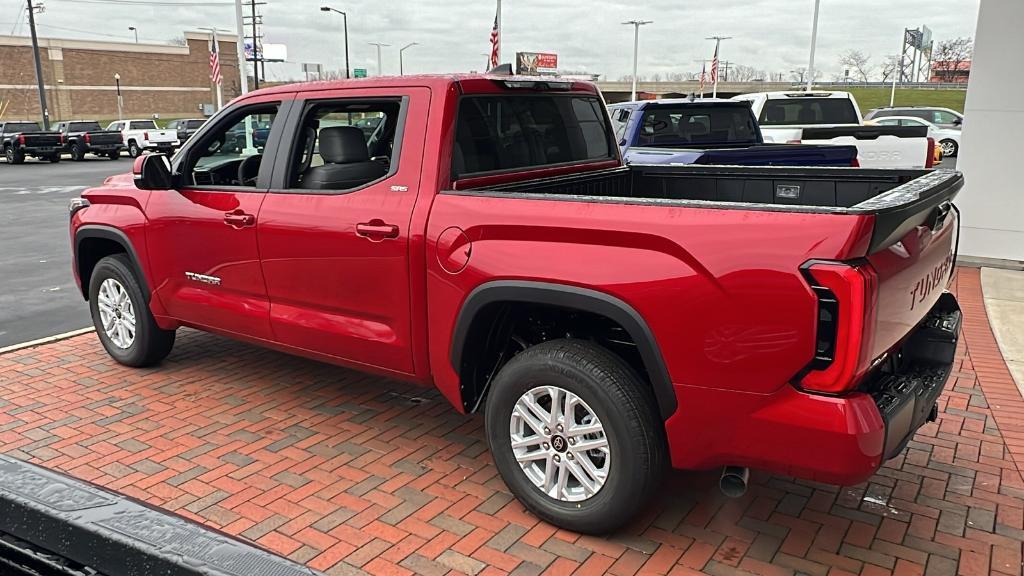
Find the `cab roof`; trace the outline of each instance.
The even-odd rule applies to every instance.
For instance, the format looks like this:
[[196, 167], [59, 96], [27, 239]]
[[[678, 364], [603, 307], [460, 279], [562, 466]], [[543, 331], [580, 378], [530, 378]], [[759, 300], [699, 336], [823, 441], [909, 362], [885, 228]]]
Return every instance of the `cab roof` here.
[[[437, 74], [427, 75], [384, 76], [325, 81], [303, 82], [271, 87], [251, 92], [245, 96], [291, 93], [295, 92], [302, 93], [318, 91], [386, 87], [427, 87], [433, 90], [446, 90], [452, 86], [456, 86], [464, 93], [489, 93], [527, 89], [526, 84], [533, 84], [533, 89], [544, 91], [598, 94], [597, 87], [591, 82], [554, 76], [532, 76], [481, 74]], [[518, 86], [508, 86], [509, 82]]]

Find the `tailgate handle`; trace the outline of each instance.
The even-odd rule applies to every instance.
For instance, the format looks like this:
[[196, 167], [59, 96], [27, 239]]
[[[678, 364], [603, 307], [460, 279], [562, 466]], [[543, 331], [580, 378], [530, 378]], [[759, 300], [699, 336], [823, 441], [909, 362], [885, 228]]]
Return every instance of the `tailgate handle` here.
[[934, 232], [941, 228], [945, 219], [951, 210], [951, 203], [946, 201], [932, 209], [926, 222], [929, 228]]

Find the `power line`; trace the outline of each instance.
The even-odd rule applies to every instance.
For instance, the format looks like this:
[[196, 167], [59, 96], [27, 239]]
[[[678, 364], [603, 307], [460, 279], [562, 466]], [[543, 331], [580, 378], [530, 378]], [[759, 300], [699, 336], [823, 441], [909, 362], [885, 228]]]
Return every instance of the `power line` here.
[[49, 0], [55, 2], [65, 2], [78, 4], [85, 3], [116, 5], [133, 5], [156, 6], [174, 6], [183, 7], [194, 6], [211, 7], [232, 6], [233, 2], [207, 2], [193, 1], [175, 2], [168, 0]]

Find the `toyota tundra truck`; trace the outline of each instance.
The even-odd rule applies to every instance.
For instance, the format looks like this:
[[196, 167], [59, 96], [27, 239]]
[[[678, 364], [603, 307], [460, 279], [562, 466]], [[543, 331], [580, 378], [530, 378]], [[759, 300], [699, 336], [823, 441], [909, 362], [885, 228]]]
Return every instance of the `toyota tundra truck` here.
[[[243, 95], [215, 115], [171, 158], [156, 153], [136, 159], [132, 174], [114, 176], [70, 202], [73, 272], [90, 309], [100, 343], [115, 361], [135, 367], [156, 365], [171, 352], [178, 328], [193, 328], [345, 367], [434, 387], [461, 413], [480, 413], [495, 466], [513, 494], [542, 519], [577, 532], [604, 533], [621, 526], [653, 495], [664, 468], [725, 469], [721, 485], [729, 494], [743, 492], [749, 467], [843, 486], [862, 482], [903, 449], [920, 425], [936, 417], [936, 401], [949, 378], [961, 320], [957, 300], [946, 290], [956, 259], [958, 214], [952, 203], [964, 180], [954, 171], [623, 164], [601, 94], [592, 83], [515, 76], [471, 75], [381, 78], [272, 87]], [[269, 126], [266, 142], [249, 150], [227, 144], [238, 131]], [[352, 117], [382, 118], [370, 134], [353, 124]]]
[[42, 131], [37, 122], [27, 121], [0, 121], [0, 148], [9, 164], [23, 164], [27, 156], [42, 159], [55, 163], [61, 161], [61, 151], [63, 144], [61, 135], [52, 132]]

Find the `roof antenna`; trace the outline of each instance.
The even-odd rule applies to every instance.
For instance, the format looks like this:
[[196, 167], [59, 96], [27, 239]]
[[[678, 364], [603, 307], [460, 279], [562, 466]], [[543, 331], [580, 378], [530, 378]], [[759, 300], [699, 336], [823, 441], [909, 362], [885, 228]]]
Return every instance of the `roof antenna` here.
[[689, 95], [689, 102], [694, 102], [695, 98], [695, 93], [691, 91], [691, 92]]
[[504, 63], [494, 67], [489, 70], [486, 74], [493, 75], [504, 75], [509, 76], [513, 75], [513, 71], [511, 63]]

